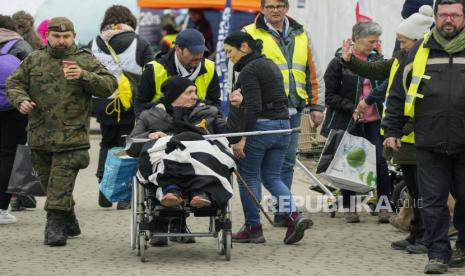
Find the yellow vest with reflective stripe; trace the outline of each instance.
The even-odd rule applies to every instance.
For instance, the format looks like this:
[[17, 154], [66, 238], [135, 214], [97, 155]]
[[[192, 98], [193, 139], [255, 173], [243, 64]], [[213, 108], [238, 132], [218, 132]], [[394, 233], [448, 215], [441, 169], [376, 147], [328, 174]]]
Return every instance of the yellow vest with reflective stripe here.
[[418, 50], [414, 57], [412, 71], [412, 79], [407, 92], [404, 108], [404, 115], [414, 119], [414, 107], [416, 98], [423, 98], [423, 95], [418, 92], [419, 86], [422, 79], [430, 79], [430, 76], [424, 75], [429, 55], [430, 49], [423, 47], [424, 43], [428, 36], [428, 34], [426, 34], [421, 44], [420, 45]]
[[[398, 60], [399, 59], [395, 58], [390, 70], [390, 73], [388, 82], [388, 86], [386, 92], [386, 102], [389, 95], [389, 93], [392, 83], [400, 65]], [[407, 143], [414, 144], [414, 133], [413, 131], [408, 135], [406, 135], [402, 136], [401, 141]], [[380, 130], [382, 136], [384, 136], [384, 130], [382, 127]], [[386, 108], [384, 108], [383, 111], [382, 118], [386, 117], [385, 116], [385, 112]]]
[[167, 42], [170, 48], [174, 47], [174, 41], [176, 40], [177, 34], [168, 34], [170, 35], [166, 35], [162, 37], [162, 41], [163, 41]]
[[[213, 61], [206, 59], [205, 58], [204, 63], [207, 72], [198, 76], [195, 81], [195, 83], [197, 90], [197, 94], [200, 100], [204, 100], [206, 96], [209, 84], [212, 80], [214, 75], [215, 65]], [[147, 64], [152, 64], [154, 69], [155, 89], [155, 93], [152, 99], [152, 103], [161, 97], [161, 85], [169, 78], [168, 73], [164, 66], [156, 61], [152, 61]]]
[[263, 47], [262, 52], [265, 56], [273, 61], [279, 68], [283, 76], [284, 86], [286, 94], [287, 96], [289, 94], [290, 82], [291, 73], [294, 77], [297, 95], [308, 103], [308, 96], [306, 90], [306, 69], [308, 61], [308, 39], [307, 34], [303, 32], [295, 37], [294, 48], [292, 60], [292, 68], [288, 63], [279, 46], [272, 35], [265, 31], [256, 28], [255, 24], [250, 24], [244, 28], [246, 32], [250, 34], [255, 39], [261, 39], [263, 42]]

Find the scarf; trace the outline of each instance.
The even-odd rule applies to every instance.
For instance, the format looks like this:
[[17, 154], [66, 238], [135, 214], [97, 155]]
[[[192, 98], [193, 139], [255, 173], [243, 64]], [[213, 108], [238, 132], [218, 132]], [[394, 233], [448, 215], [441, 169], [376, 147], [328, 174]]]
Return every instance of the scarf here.
[[174, 54], [175, 58], [175, 64], [179, 76], [187, 78], [192, 81], [195, 82], [195, 81], [199, 74], [202, 66], [202, 62], [200, 62], [198, 66], [193, 70], [190, 71], [185, 68], [181, 63], [178, 58], [176, 53]]
[[115, 24], [107, 25], [107, 26], [103, 28], [100, 35], [103, 40], [108, 42], [113, 37], [118, 34], [125, 32], [134, 32], [134, 29], [130, 26], [126, 24], [122, 23], [118, 23], [120, 24]]
[[434, 38], [448, 54], [452, 54], [460, 52], [465, 50], [465, 29], [464, 29], [457, 35], [453, 38], [449, 40], [443, 37], [440, 33], [436, 26], [432, 29], [432, 34]]

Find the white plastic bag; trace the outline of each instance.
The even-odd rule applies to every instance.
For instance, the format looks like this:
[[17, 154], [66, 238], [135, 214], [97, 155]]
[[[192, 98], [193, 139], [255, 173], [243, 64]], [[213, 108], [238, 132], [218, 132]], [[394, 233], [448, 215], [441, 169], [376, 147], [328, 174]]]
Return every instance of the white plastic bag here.
[[362, 137], [351, 135], [346, 131], [329, 166], [323, 175], [327, 177], [336, 187], [360, 193], [367, 193], [376, 187], [376, 149], [374, 145], [366, 139]]

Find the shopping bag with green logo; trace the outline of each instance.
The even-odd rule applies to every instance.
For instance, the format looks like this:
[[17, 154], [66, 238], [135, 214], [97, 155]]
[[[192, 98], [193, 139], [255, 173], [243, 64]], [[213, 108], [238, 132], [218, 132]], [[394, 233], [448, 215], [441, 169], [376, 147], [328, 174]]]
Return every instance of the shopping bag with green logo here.
[[335, 187], [360, 193], [367, 193], [376, 187], [376, 149], [374, 145], [365, 138], [353, 135], [345, 131], [334, 156], [334, 157], [323, 175], [329, 179]]

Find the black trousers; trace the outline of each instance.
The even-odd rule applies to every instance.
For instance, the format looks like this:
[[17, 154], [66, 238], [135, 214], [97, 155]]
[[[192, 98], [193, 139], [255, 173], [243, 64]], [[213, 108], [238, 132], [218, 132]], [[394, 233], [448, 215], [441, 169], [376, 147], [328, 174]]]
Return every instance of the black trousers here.
[[135, 124], [128, 124], [110, 125], [100, 124], [100, 128], [102, 136], [102, 141], [101, 139], [100, 145], [99, 158], [97, 171], [96, 175], [99, 180], [103, 177], [104, 171], [104, 167], [107, 156], [108, 151], [113, 147], [120, 147], [124, 146], [124, 140], [121, 136], [130, 134]]
[[451, 256], [451, 248], [448, 233], [450, 222], [450, 215], [447, 203], [449, 193], [452, 193], [456, 201], [455, 205], [453, 222], [455, 227], [458, 231], [458, 238], [455, 246], [465, 250], [465, 152], [461, 152], [453, 154], [446, 154], [438, 153], [423, 149], [417, 148], [416, 152], [418, 179], [419, 197], [422, 201], [423, 205], [420, 210], [425, 227], [425, 244], [428, 248], [428, 254], [429, 258], [437, 258], [448, 260]]
[[0, 112], [0, 209], [8, 209], [11, 197], [11, 194], [5, 193], [7, 189], [15, 157], [16, 149], [18, 144], [25, 144], [27, 139], [26, 127], [27, 123], [27, 115], [23, 115], [16, 109], [12, 110]]
[[424, 230], [425, 232], [423, 221], [420, 210], [422, 203], [417, 199], [419, 198], [418, 191], [417, 174], [417, 170], [416, 165], [400, 165], [403, 174], [403, 178], [406, 184], [408, 190], [411, 197], [412, 201], [408, 203], [410, 208], [412, 206], [414, 215], [411, 221], [411, 227], [409, 235], [406, 239], [412, 243], [424, 243], [423, 239], [424, 237]]

